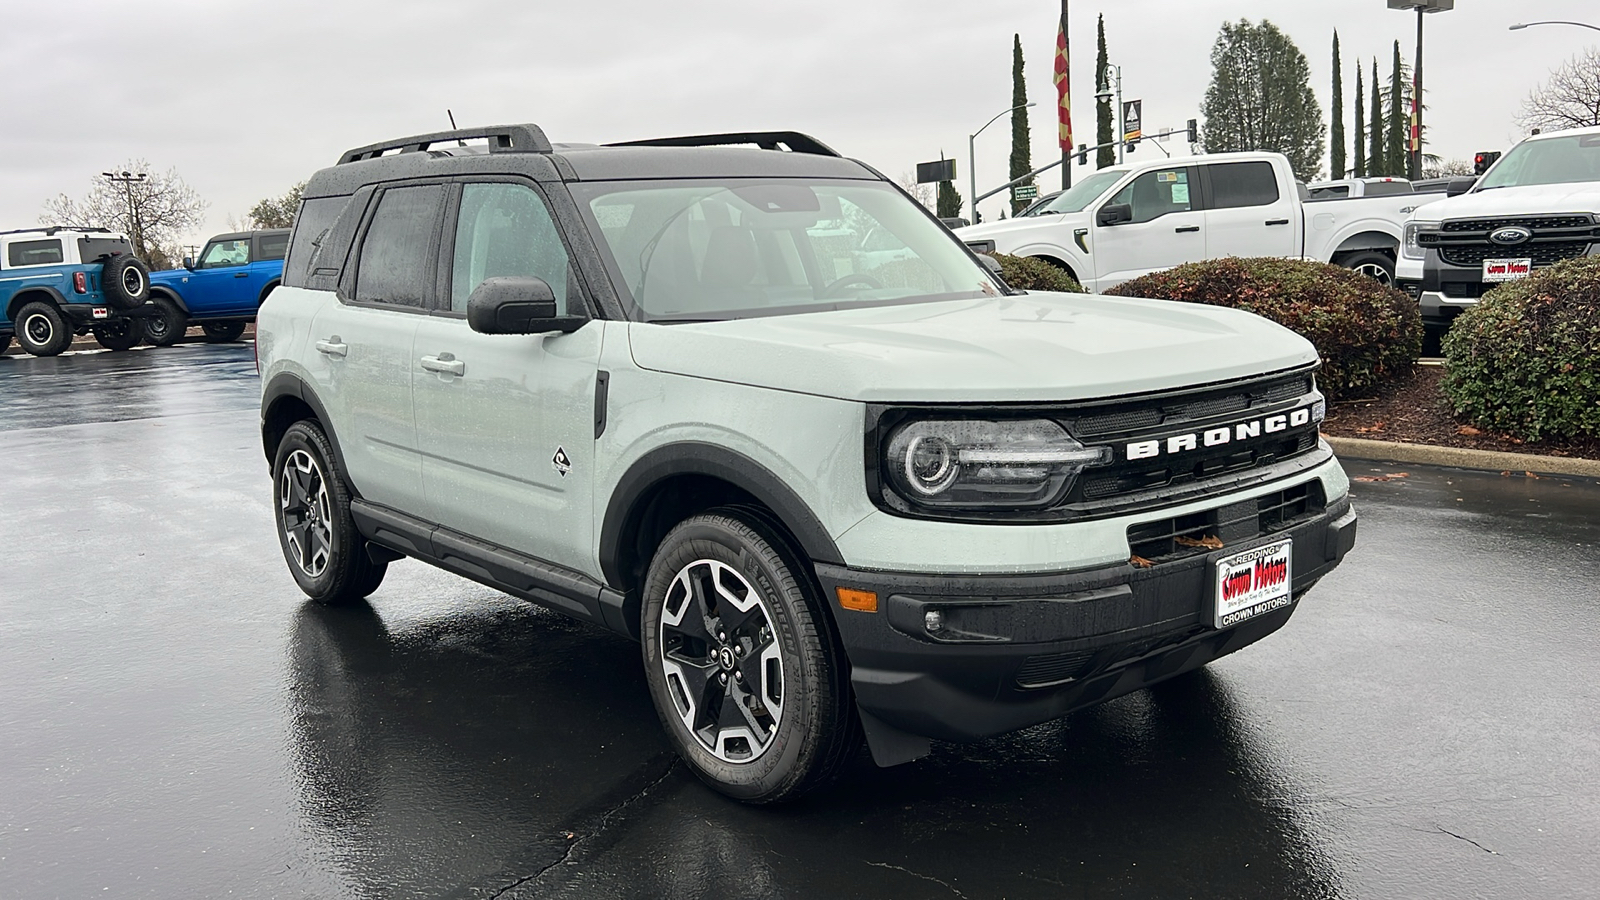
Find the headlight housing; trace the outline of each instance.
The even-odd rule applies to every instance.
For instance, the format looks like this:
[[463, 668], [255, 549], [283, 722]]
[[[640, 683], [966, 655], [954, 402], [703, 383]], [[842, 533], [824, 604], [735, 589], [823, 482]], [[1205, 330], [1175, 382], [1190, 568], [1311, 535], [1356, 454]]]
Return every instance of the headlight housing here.
[[1425, 255], [1425, 250], [1420, 243], [1419, 238], [1420, 233], [1424, 231], [1434, 231], [1439, 228], [1440, 222], [1421, 221], [1423, 222], [1409, 222], [1404, 225], [1402, 244], [1402, 253], [1405, 258], [1422, 260]]
[[892, 433], [884, 450], [883, 468], [889, 484], [899, 497], [914, 506], [939, 509], [1031, 509], [1049, 506], [1069, 490], [1073, 481], [1086, 467], [1112, 462], [1110, 447], [1085, 447], [1052, 420], [1032, 419], [1028, 420], [923, 420], [906, 423]]

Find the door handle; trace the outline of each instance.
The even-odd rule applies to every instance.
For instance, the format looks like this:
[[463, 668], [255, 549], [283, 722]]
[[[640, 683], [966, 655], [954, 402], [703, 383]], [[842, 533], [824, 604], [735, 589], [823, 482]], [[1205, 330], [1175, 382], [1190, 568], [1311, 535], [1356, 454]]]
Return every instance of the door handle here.
[[1197, 226], [1187, 226], [1175, 228], [1175, 233], [1192, 233], [1200, 231], [1200, 227], [1196, 225]]
[[234, 274], [234, 278], [245, 278], [249, 277], [249, 273], [244, 272]]
[[1288, 225], [1290, 220], [1286, 219], [1273, 219], [1271, 220], [1266, 220], [1265, 225], [1269, 226]]
[[464, 361], [456, 360], [452, 354], [447, 352], [434, 356], [425, 356], [421, 358], [420, 362], [423, 369], [435, 373], [463, 376], [465, 371]]
[[335, 357], [342, 358], [348, 355], [348, 345], [340, 341], [340, 337], [336, 335], [326, 340], [317, 340], [314, 347], [318, 352]]

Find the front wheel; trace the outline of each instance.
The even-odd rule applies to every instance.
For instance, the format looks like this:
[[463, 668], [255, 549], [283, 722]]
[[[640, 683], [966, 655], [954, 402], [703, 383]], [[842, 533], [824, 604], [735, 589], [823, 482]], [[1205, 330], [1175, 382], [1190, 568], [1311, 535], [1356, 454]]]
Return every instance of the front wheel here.
[[19, 344], [24, 351], [35, 356], [55, 356], [65, 351], [71, 344], [73, 332], [60, 311], [54, 305], [43, 302], [33, 302], [25, 305], [19, 310], [15, 321], [16, 335]]
[[146, 339], [154, 346], [165, 347], [173, 344], [183, 337], [188, 326], [187, 314], [173, 301], [164, 297], [158, 297], [153, 302], [158, 314], [145, 321]]
[[658, 714], [682, 758], [703, 781], [728, 796], [754, 804], [789, 800], [830, 781], [860, 744], [844, 655], [801, 562], [774, 531], [744, 509], [715, 510], [684, 521], [666, 536], [651, 561], [644, 593], [642, 617], [643, 651], [647, 679]]
[[123, 318], [110, 320], [92, 327], [92, 331], [96, 339], [101, 346], [113, 351], [127, 351], [140, 343], [145, 337], [144, 323], [140, 320]]
[[1366, 275], [1386, 287], [1392, 287], [1394, 283], [1395, 261], [1384, 253], [1373, 251], [1364, 251], [1352, 254], [1340, 260], [1340, 264], [1361, 274]]
[[350, 493], [334, 466], [331, 445], [318, 424], [305, 419], [289, 427], [280, 442], [273, 466], [275, 507], [280, 543], [291, 574], [307, 596], [317, 602], [335, 606], [359, 601], [378, 587], [386, 571], [386, 563], [374, 562], [366, 551], [366, 542], [356, 528], [350, 512]]
[[202, 329], [208, 342], [223, 343], [237, 341], [244, 331], [246, 323], [241, 321], [223, 321], [217, 322], [203, 323]]

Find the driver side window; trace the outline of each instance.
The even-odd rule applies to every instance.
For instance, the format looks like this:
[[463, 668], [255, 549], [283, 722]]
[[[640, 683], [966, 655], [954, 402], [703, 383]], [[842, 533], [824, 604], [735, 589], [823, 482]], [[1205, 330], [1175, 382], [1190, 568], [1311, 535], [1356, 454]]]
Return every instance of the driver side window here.
[[1133, 213], [1129, 224], [1148, 222], [1170, 213], [1191, 211], [1194, 207], [1191, 200], [1192, 170], [1188, 168], [1158, 169], [1144, 173], [1117, 192], [1108, 205], [1128, 205]]
[[208, 246], [201, 258], [199, 268], [213, 268], [245, 265], [250, 261], [249, 250], [250, 243], [247, 239], [219, 241]]
[[527, 186], [508, 183], [466, 184], [463, 191], [455, 238], [450, 309], [464, 314], [471, 292], [487, 278], [508, 276], [537, 277], [549, 284], [556, 298], [558, 315], [566, 315], [571, 307], [582, 308], [582, 299], [576, 295], [576, 280], [571, 277], [568, 254], [542, 198]]

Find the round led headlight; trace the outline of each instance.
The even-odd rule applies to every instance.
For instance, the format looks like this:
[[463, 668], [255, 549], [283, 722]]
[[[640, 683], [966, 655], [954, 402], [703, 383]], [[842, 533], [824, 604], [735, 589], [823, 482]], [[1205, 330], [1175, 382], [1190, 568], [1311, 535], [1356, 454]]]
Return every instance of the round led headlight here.
[[893, 432], [886, 447], [883, 469], [894, 492], [906, 501], [921, 506], [1001, 509], [1042, 507], [1056, 501], [1085, 467], [1111, 461], [1110, 447], [1089, 448], [1072, 438], [1059, 424], [1049, 420], [925, 420], [908, 423]]
[[911, 438], [904, 451], [904, 474], [907, 485], [915, 492], [921, 495], [931, 497], [944, 492], [955, 482], [961, 471], [956, 447], [945, 438], [937, 435], [918, 435]]

